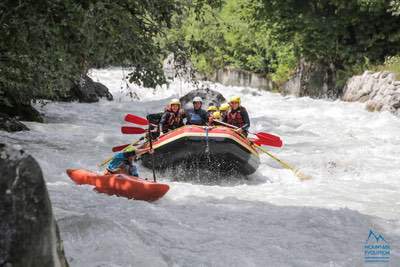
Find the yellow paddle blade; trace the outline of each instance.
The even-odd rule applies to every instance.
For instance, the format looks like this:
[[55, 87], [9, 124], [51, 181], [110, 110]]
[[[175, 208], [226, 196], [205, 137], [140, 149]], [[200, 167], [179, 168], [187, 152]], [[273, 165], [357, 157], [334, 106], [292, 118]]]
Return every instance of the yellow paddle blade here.
[[101, 163], [97, 165], [100, 169], [102, 167], [111, 161], [113, 157], [111, 157], [105, 160]]
[[303, 173], [298, 169], [297, 168], [294, 172], [294, 173], [301, 181], [308, 180], [312, 179], [312, 177], [308, 175], [306, 175]]

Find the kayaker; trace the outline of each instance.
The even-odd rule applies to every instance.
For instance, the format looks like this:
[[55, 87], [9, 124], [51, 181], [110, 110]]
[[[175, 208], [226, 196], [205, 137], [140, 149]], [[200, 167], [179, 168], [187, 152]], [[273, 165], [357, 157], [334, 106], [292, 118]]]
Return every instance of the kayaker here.
[[193, 109], [190, 109], [186, 111], [186, 120], [187, 118], [186, 124], [189, 125], [206, 125], [208, 120], [207, 112], [201, 108], [202, 106], [202, 100], [201, 98], [197, 96], [198, 97], [194, 97], [192, 102], [193, 104]]
[[172, 99], [169, 103], [168, 107], [161, 118], [160, 122], [162, 131], [163, 133], [167, 133], [169, 131], [174, 130], [184, 125], [183, 120], [185, 116], [184, 112], [181, 108], [181, 104], [179, 100], [180, 99]]
[[230, 108], [230, 107], [228, 103], [223, 103], [219, 108], [220, 113], [221, 117], [222, 122], [228, 112]]
[[241, 100], [239, 96], [235, 96], [231, 98], [230, 97], [229, 106], [230, 104], [230, 109], [227, 113], [223, 121], [227, 123], [235, 126], [239, 128], [235, 130], [235, 131], [246, 136], [247, 136], [247, 132], [250, 127], [250, 122], [248, 113], [245, 107], [241, 106]]
[[208, 124], [211, 125], [213, 121], [214, 117], [213, 119], [213, 114], [218, 111], [218, 108], [217, 107], [212, 105], [213, 106], [209, 106], [207, 110]]
[[155, 151], [148, 149], [150, 148], [142, 149], [137, 149], [133, 148], [127, 151], [121, 152], [115, 154], [105, 170], [104, 174], [124, 174], [138, 177], [139, 175], [138, 171], [137, 166], [133, 163], [135, 159], [138, 156], [147, 152], [151, 154]]

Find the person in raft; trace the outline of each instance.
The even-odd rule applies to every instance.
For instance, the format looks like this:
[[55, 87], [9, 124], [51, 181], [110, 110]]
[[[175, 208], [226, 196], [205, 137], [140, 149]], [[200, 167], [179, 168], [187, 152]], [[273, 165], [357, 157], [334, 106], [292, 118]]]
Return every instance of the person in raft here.
[[221, 121], [223, 121], [230, 108], [230, 107], [228, 103], [225, 103], [223, 104], [219, 107], [220, 117], [221, 115]]
[[241, 106], [241, 101], [239, 96], [235, 96], [231, 98], [230, 99], [229, 103], [230, 107], [230, 110], [229, 110], [224, 118], [223, 122], [230, 124], [239, 128], [235, 130], [235, 131], [240, 134], [247, 136], [247, 132], [250, 127], [250, 122], [248, 113], [245, 107]]
[[185, 116], [184, 112], [181, 108], [181, 104], [179, 100], [180, 99], [172, 99], [169, 103], [169, 104], [166, 110], [162, 116], [160, 121], [161, 127], [161, 129], [163, 133], [167, 133], [169, 131], [174, 130], [184, 125], [183, 120]]
[[110, 162], [107, 167], [104, 173], [105, 175], [112, 174], [124, 174], [138, 177], [139, 175], [137, 167], [133, 162], [138, 156], [147, 152], [151, 154], [155, 151], [148, 149], [150, 148], [143, 149], [139, 149], [131, 148], [126, 151], [120, 152], [115, 154]]
[[197, 96], [198, 97], [194, 97], [192, 102], [193, 104], [193, 109], [190, 109], [186, 111], [186, 116], [187, 122], [186, 120], [186, 125], [206, 125], [208, 121], [208, 119], [207, 112], [201, 108], [202, 106], [202, 100], [201, 98]]
[[207, 110], [208, 124], [209, 125], [211, 125], [213, 121], [214, 117], [213, 116], [214, 113], [218, 111], [218, 108], [217, 107], [212, 105], [213, 106], [209, 106]]
[[217, 122], [215, 121], [221, 121], [221, 113], [219, 111], [215, 111], [212, 115], [210, 119], [209, 125], [212, 126], [216, 126], [221, 125]]

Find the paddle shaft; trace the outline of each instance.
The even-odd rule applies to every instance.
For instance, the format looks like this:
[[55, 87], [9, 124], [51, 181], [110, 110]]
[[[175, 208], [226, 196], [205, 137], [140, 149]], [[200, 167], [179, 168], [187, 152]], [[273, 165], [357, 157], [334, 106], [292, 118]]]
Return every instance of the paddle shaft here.
[[269, 156], [276, 161], [283, 167], [290, 170], [301, 180], [306, 180], [311, 179], [311, 177], [304, 174], [297, 169], [285, 162], [281, 160], [268, 151], [264, 148], [256, 144], [254, 144], [257, 148]]
[[[226, 123], [219, 120], [213, 120], [220, 124], [234, 129], [239, 129], [240, 127], [235, 126], [231, 124]], [[249, 133], [257, 136], [259, 133], [255, 133], [248, 131], [247, 132]], [[279, 138], [277, 137], [276, 137], [277, 139]]]
[[[133, 143], [129, 145], [122, 150], [123, 152], [125, 151], [132, 146], [133, 146], [137, 145], [140, 141], [144, 139], [143, 137], [139, 139]], [[100, 164], [99, 163], [98, 167], [102, 167], [108, 163], [113, 159], [113, 156], [105, 160]]]
[[[151, 155], [152, 165], [153, 179], [155, 183], [156, 181], [155, 166], [154, 151], [153, 152]], [[149, 126], [148, 132], [148, 136], [149, 140], [150, 150], [152, 150], [153, 149], [151, 133], [150, 128]]]

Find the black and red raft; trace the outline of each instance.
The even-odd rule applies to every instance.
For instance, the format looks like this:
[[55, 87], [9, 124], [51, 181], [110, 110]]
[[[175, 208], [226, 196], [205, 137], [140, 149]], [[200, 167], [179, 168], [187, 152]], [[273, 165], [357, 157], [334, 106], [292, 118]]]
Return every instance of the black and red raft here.
[[[216, 172], [229, 174], [235, 172], [245, 175], [253, 174], [257, 169], [260, 163], [259, 155], [254, 145], [248, 139], [229, 128], [221, 126], [204, 126], [188, 125], [177, 129], [161, 136], [153, 143], [155, 162], [155, 169], [164, 169], [177, 167], [195, 169], [207, 169]], [[152, 167], [152, 160], [150, 154], [144, 154], [141, 159], [144, 166], [150, 168]], [[146, 143], [144, 147], [149, 146]]]

